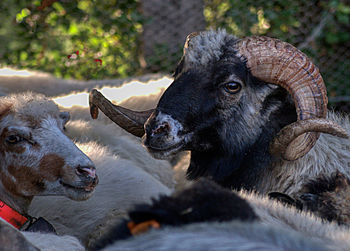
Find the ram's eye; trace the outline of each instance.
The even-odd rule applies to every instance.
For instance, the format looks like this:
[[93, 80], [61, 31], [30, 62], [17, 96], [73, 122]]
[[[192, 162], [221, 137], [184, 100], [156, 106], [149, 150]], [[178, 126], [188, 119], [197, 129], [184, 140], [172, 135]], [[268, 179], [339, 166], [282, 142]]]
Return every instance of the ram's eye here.
[[241, 85], [240, 83], [236, 82], [231, 82], [224, 84], [224, 90], [229, 93], [231, 94], [235, 94], [239, 92], [240, 91], [242, 86]]
[[23, 138], [17, 135], [11, 135], [6, 138], [6, 142], [10, 144], [15, 144], [22, 141], [23, 139]]

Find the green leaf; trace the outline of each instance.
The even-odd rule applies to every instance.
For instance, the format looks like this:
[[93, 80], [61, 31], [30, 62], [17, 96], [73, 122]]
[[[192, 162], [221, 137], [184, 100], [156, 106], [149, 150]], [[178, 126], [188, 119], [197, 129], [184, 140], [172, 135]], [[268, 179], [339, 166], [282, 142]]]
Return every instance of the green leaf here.
[[69, 34], [73, 36], [73, 35], [77, 35], [79, 32], [79, 30], [77, 24], [73, 22], [74, 23], [71, 23], [69, 28], [68, 33]]
[[25, 8], [21, 10], [21, 12], [16, 14], [16, 22], [19, 23], [23, 21], [25, 17], [26, 19], [26, 17], [31, 14], [30, 10], [26, 8]]

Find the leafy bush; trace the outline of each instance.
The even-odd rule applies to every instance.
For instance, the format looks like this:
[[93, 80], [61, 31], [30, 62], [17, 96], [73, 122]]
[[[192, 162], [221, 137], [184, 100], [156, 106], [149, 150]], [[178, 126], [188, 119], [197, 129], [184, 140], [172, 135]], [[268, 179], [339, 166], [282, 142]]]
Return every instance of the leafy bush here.
[[1, 65], [14, 65], [20, 68], [36, 69], [52, 73], [58, 77], [82, 79], [93, 79], [113, 77], [124, 77], [137, 74], [139, 68], [138, 59], [139, 42], [138, 41], [139, 35], [142, 30], [142, 16], [137, 12], [138, 1], [134, 0], [68, 0], [64, 1], [46, 0], [34, 0], [30, 1], [20, 0], [1, 0], [0, 5], [0, 40], [2, 44], [0, 51]]
[[[141, 54], [141, 35], [144, 23], [148, 22], [140, 12], [140, 0], [0, 0], [0, 67], [8, 65], [23, 68], [35, 69], [52, 73], [58, 77], [82, 79], [90, 79], [115, 78], [138, 75], [144, 73], [139, 61]], [[327, 84], [330, 96], [347, 97], [350, 101], [350, 3], [346, 0], [275, 0], [271, 1], [261, 0], [203, 0], [205, 5], [204, 14], [208, 28], [226, 28], [229, 32], [238, 36], [265, 35], [276, 37], [293, 44], [301, 49], [312, 58], [319, 67]], [[178, 54], [169, 54], [170, 49], [168, 45], [155, 46], [154, 57], [149, 60], [147, 68], [170, 73], [174, 67], [174, 63], [181, 58], [181, 47]], [[190, 13], [185, 12], [183, 16], [184, 23]]]

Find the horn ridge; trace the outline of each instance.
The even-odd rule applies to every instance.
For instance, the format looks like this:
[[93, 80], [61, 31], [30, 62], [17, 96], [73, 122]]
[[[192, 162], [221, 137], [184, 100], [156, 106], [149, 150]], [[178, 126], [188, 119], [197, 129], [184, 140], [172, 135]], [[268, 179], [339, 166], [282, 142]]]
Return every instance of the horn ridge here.
[[[266, 82], [278, 85], [286, 89], [290, 94], [294, 101], [296, 109], [298, 121], [317, 118], [326, 118], [328, 101], [327, 97], [326, 88], [321, 75], [317, 66], [313, 64], [305, 54], [290, 44], [274, 38], [253, 36], [241, 39], [236, 42], [237, 56], [243, 59], [253, 76]], [[304, 132], [305, 135], [297, 135], [293, 133], [294, 138], [290, 140], [288, 145], [283, 145], [284, 149], [280, 149], [282, 157], [290, 160], [299, 158], [307, 153], [315, 144], [319, 136], [319, 132], [314, 132], [309, 130]], [[293, 148], [298, 148], [298, 154], [295, 149], [293, 153], [289, 154]], [[274, 146], [272, 152], [277, 153]], [[294, 128], [288, 127], [291, 132]], [[284, 130], [284, 134], [287, 134]]]
[[[270, 150], [271, 154], [279, 156], [280, 155], [287, 160], [294, 160], [304, 155], [312, 148], [313, 144], [314, 137], [318, 138], [318, 134], [322, 132], [343, 138], [349, 138], [349, 135], [345, 129], [344, 129], [336, 123], [327, 119], [319, 118], [312, 119], [300, 120], [284, 127], [280, 131], [270, 144]], [[303, 145], [307, 144], [306, 148], [297, 147], [293, 146], [298, 143]], [[307, 132], [314, 132], [311, 134]], [[299, 141], [296, 144], [295, 141]], [[311, 148], [308, 150], [309, 146]]]

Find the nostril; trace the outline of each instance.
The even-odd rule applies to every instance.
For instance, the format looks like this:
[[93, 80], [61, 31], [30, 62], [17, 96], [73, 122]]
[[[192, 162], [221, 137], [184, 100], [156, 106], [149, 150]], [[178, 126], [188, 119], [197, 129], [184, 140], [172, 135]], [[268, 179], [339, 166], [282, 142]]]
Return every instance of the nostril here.
[[76, 169], [76, 174], [80, 176], [90, 177], [92, 178], [96, 178], [96, 171], [94, 167], [86, 166], [78, 166]]
[[155, 129], [153, 130], [153, 134], [166, 134], [170, 131], [170, 127], [169, 123], [165, 122], [159, 126]]

